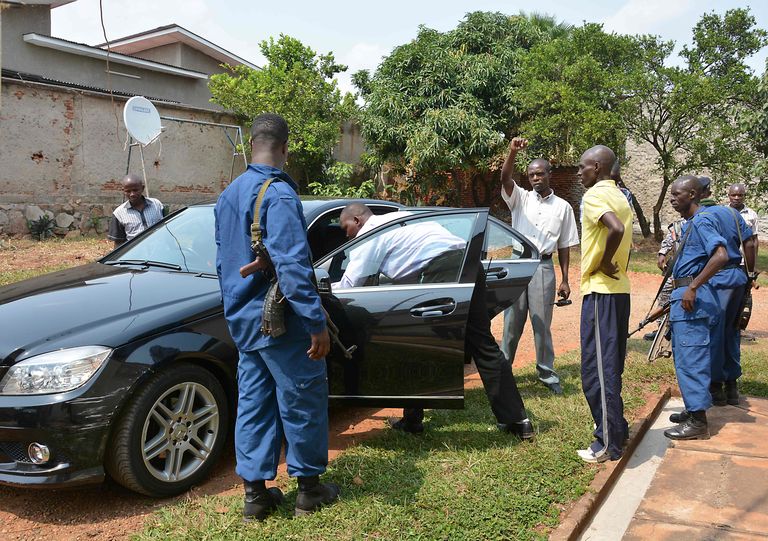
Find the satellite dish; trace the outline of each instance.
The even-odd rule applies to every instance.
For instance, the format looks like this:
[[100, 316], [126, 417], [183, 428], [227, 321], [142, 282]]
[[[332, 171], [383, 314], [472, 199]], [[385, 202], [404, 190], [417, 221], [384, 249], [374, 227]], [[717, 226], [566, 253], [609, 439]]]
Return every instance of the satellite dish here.
[[156, 108], [149, 100], [142, 96], [134, 96], [126, 102], [123, 112], [124, 122], [128, 132], [131, 136], [135, 140], [143, 145], [151, 144], [162, 132], [160, 116]]

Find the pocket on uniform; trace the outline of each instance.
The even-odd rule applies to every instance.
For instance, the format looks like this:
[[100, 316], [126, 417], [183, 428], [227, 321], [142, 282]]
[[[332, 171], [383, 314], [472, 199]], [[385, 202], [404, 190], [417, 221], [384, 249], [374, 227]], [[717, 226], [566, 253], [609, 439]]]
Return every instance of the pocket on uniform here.
[[708, 318], [700, 318], [698, 319], [671, 319], [670, 321], [678, 324], [673, 327], [673, 333], [678, 332], [677, 340], [675, 340], [676, 344], [682, 347], [697, 347], [710, 345], [710, 336]]

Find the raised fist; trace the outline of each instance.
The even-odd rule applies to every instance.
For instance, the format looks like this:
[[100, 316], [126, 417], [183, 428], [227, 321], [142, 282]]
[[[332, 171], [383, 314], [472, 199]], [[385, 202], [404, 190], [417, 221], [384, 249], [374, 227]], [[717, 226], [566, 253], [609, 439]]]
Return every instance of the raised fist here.
[[510, 150], [517, 151], [521, 150], [527, 147], [528, 140], [521, 137], [516, 137], [511, 140], [510, 145]]

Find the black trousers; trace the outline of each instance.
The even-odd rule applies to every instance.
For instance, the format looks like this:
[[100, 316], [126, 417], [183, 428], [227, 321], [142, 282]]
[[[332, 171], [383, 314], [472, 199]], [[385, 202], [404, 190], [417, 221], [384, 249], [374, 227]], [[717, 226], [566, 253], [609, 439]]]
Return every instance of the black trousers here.
[[[481, 266], [478, 273], [473, 294], [471, 299], [465, 337], [465, 351], [474, 361], [480, 376], [493, 413], [499, 423], [508, 424], [519, 422], [528, 417], [511, 368], [511, 363], [502, 352], [491, 332], [491, 324], [485, 300], [486, 294], [485, 271]], [[406, 408], [403, 412], [403, 417], [406, 423], [420, 423], [423, 419], [423, 408]]]

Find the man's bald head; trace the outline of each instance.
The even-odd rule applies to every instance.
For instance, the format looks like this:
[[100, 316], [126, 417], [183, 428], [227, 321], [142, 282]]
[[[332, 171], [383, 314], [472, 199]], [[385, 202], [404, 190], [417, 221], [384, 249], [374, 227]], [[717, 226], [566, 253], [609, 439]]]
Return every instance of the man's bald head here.
[[134, 174], [128, 174], [121, 180], [123, 194], [128, 200], [132, 206], [136, 207], [141, 205], [143, 200], [144, 183], [142, 178]]
[[135, 174], [129, 173], [123, 177], [121, 182], [124, 187], [130, 184], [137, 184], [143, 187], [144, 183], [142, 178]]
[[684, 175], [675, 180], [670, 187], [670, 203], [675, 210], [680, 213], [682, 217], [689, 218], [697, 211], [701, 196], [702, 188], [698, 177], [691, 175]]
[[549, 161], [543, 158], [537, 158], [530, 162], [527, 168], [527, 173], [528, 179], [535, 191], [543, 196], [547, 196], [550, 192], [550, 179], [552, 167]]
[[731, 207], [736, 209], [740, 211], [745, 207], [746, 185], [742, 183], [735, 183], [730, 185], [728, 190], [729, 204]]
[[342, 210], [340, 216], [340, 226], [348, 238], [354, 238], [362, 227], [373, 214], [369, 207], [364, 204], [358, 202], [354, 202], [345, 206]]
[[615, 154], [609, 147], [602, 145], [596, 145], [584, 152], [581, 157], [579, 164], [579, 170], [578, 174], [586, 188], [590, 188], [599, 180], [611, 179], [611, 172], [617, 159]]

